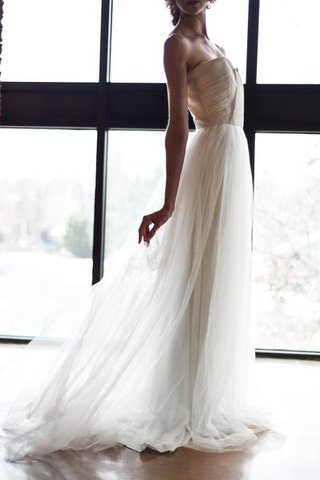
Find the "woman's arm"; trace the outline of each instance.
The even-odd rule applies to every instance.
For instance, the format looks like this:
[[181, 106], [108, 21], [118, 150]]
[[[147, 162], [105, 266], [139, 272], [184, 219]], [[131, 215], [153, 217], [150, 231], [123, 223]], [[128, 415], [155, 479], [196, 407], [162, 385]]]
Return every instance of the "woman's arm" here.
[[[168, 102], [169, 118], [165, 137], [166, 159], [166, 180], [164, 204], [160, 210], [144, 216], [139, 229], [139, 244], [143, 238], [145, 242], [149, 243], [151, 239], [159, 228], [170, 218], [174, 210], [177, 192], [184, 159], [189, 130], [188, 125], [187, 82], [187, 59], [188, 49], [187, 40], [180, 36], [173, 35], [166, 40], [164, 47], [164, 66], [167, 79]], [[149, 230], [149, 224], [153, 224], [153, 227]]]
[[166, 157], [166, 182], [164, 206], [172, 213], [174, 210], [177, 191], [184, 159], [189, 130], [188, 125], [187, 81], [187, 71], [186, 67], [188, 50], [187, 49], [186, 41], [183, 37], [174, 35], [168, 39], [165, 44], [164, 57], [164, 64], [167, 80], [168, 102], [169, 118], [165, 137]]

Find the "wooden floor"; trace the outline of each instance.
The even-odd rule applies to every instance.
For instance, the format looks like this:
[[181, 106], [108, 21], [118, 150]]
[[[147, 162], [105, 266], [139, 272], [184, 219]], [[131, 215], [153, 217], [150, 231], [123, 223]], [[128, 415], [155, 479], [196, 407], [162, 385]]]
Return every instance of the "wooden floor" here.
[[[172, 453], [158, 453], [148, 449], [139, 454], [127, 448], [115, 448], [94, 454], [87, 452], [57, 452], [46, 457], [46, 461], [37, 461], [30, 463], [13, 463], [4, 460], [4, 449], [1, 450], [0, 471], [0, 480], [61, 480], [103, 480], [231, 480], [320, 480], [320, 363], [311, 361], [267, 359], [257, 359], [257, 366], [260, 373], [261, 387], [275, 416], [280, 419], [280, 431], [285, 433], [268, 432], [260, 437], [258, 442], [247, 452], [228, 452], [221, 454], [207, 453], [181, 448]], [[1, 348], [2, 356], [5, 350]]]

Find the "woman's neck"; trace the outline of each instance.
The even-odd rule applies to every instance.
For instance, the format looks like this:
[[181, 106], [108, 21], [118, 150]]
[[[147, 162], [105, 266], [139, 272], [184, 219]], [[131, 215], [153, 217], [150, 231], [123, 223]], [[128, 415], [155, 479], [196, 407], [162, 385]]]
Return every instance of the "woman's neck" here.
[[208, 39], [206, 24], [205, 11], [204, 11], [197, 15], [189, 15], [182, 13], [179, 20], [178, 25], [183, 27], [191, 31], [197, 36], [203, 36], [207, 38]]

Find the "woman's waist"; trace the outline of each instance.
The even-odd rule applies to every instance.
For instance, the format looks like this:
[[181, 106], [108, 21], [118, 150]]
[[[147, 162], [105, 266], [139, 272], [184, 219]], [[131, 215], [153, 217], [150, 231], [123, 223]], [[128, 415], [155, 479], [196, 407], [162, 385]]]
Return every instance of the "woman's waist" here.
[[196, 129], [203, 128], [209, 128], [221, 125], [227, 125], [237, 127], [242, 129], [243, 127], [243, 122], [241, 119], [231, 120], [221, 120], [209, 121], [205, 120], [205, 121], [198, 119], [193, 118], [193, 119]]

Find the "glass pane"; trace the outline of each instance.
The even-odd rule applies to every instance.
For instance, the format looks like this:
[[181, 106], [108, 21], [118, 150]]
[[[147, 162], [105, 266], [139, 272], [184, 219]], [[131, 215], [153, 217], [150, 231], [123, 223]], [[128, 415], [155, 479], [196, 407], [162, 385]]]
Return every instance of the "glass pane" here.
[[320, 216], [320, 135], [292, 134], [256, 134], [256, 146], [253, 243], [253, 313], [257, 326], [256, 347], [320, 351], [320, 291], [319, 286], [320, 264], [320, 234], [319, 230]]
[[170, 17], [166, 8], [164, 0], [140, 0], [137, 2], [130, 0], [113, 0], [113, 7], [111, 65], [111, 82], [165, 82], [165, 76], [163, 70], [163, 46], [164, 40], [171, 30], [172, 26], [170, 22]]
[[144, 211], [144, 206], [161, 178], [165, 181], [165, 163], [164, 132], [144, 131], [110, 131], [108, 139], [108, 159], [107, 192], [106, 237], [106, 256], [109, 255], [125, 241], [130, 229], [142, 214], [151, 213]]
[[58, 310], [63, 304], [79, 294], [81, 288], [91, 284], [92, 276], [92, 244], [96, 141], [96, 131], [64, 130], [7, 129], [1, 128], [0, 133], [1, 153], [0, 168], [0, 335], [33, 335], [38, 332], [46, 318]]
[[261, 83], [319, 83], [320, 75], [320, 65], [317, 60], [320, 41], [319, 19], [320, 11], [320, 5], [319, 0], [308, 0], [302, 4], [300, 0], [261, 0], [260, 14], [258, 64], [257, 81]]
[[3, 32], [2, 81], [24, 81], [93, 82], [98, 81], [100, 30], [101, 0], [57, 0], [53, 2], [42, 0], [12, 0], [4, 2]]
[[[130, 0], [114, 0], [113, 7], [111, 82], [165, 82], [165, 75], [163, 69], [163, 44], [167, 36], [173, 28], [169, 12], [166, 8], [164, 0], [141, 0], [137, 3]], [[211, 9], [207, 13], [208, 33], [213, 42], [224, 47], [227, 55], [239, 69], [244, 82], [245, 78], [246, 46], [247, 30], [248, 0], [224, 0], [212, 5]]]

